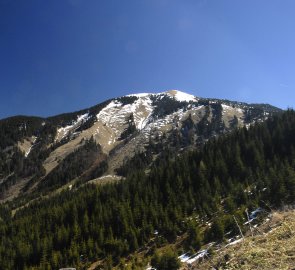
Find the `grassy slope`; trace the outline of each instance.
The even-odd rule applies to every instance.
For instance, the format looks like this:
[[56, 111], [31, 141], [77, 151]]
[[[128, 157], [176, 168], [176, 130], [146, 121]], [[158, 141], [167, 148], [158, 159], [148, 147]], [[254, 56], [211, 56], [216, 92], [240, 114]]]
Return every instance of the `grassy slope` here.
[[232, 246], [228, 246], [216, 251], [211, 260], [207, 260], [200, 263], [191, 268], [195, 270], [200, 269], [261, 269], [269, 270], [272, 269], [295, 269], [295, 212], [293, 209], [292, 211], [276, 212], [272, 215], [271, 219], [255, 229], [254, 236], [246, 237], [244, 241]]

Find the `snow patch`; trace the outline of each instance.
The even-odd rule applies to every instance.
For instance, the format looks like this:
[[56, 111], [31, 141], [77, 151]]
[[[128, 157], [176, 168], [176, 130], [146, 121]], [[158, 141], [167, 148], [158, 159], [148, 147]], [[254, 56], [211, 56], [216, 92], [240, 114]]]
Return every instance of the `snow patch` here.
[[238, 244], [239, 242], [243, 241], [243, 238], [241, 238], [239, 239], [234, 241], [226, 245], [225, 247]]
[[192, 255], [191, 254], [190, 252], [185, 253], [181, 255], [178, 257], [181, 262], [184, 263], [191, 264], [202, 258], [208, 254], [208, 249], [203, 249], [205, 250], [202, 250]]
[[187, 262], [190, 258], [191, 254], [190, 256], [190, 253], [185, 253], [183, 254], [178, 257], [181, 262]]
[[157, 270], [157, 269], [150, 266], [149, 266], [145, 269], [148, 270]]
[[263, 211], [263, 209], [259, 207], [258, 208], [251, 212], [249, 216], [250, 219], [254, 219], [258, 216], [256, 215]]
[[246, 225], [251, 223], [257, 218], [253, 218], [244, 223], [244, 225]]
[[106, 176], [102, 176], [97, 179], [113, 178], [119, 179], [123, 178], [117, 175], [104, 175]]
[[89, 114], [90, 113], [88, 113], [78, 116], [77, 120], [77, 124], [78, 123], [88, 118]]
[[164, 93], [166, 94], [176, 99], [176, 100], [181, 102], [186, 101], [186, 102], [193, 101], [197, 101], [197, 98], [194, 96], [190, 94], [188, 94], [178, 90], [170, 90]]
[[130, 94], [126, 96], [130, 97], [134, 96], [139, 98], [144, 97], [151, 95], [151, 93], [139, 93], [135, 94]]
[[231, 109], [232, 109], [232, 107], [224, 104], [222, 104], [222, 109], [225, 111]]
[[239, 108], [236, 108], [236, 111], [239, 113], [243, 114], [243, 109]]
[[188, 263], [186, 264], [191, 264], [207, 255], [208, 253], [207, 249], [203, 250], [202, 250], [190, 258], [190, 259], [186, 261]]

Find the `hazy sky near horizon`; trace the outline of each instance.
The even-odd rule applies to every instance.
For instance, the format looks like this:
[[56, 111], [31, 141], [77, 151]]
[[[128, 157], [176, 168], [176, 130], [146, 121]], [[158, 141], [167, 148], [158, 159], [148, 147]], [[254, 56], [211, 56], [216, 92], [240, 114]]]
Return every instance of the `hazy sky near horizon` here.
[[178, 89], [200, 97], [212, 97], [257, 103], [268, 103], [283, 108], [294, 107], [295, 99], [295, 15], [295, 1], [291, 0], [118, 0], [52, 0], [48, 1], [36, 0], [0, 0], [0, 118], [20, 114], [46, 116], [82, 109], [96, 104], [110, 98], [132, 93], [149, 92], [161, 92], [171, 89]]

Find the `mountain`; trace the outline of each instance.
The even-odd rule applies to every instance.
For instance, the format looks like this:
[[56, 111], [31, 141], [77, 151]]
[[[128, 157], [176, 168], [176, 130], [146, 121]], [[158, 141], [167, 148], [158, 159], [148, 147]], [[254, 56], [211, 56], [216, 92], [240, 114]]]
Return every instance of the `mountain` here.
[[42, 193], [46, 194], [65, 186], [80, 185], [88, 181], [97, 182], [113, 181], [125, 176], [132, 170], [132, 166], [145, 166], [147, 169], [166, 148], [177, 152], [199, 147], [211, 138], [229, 132], [238, 127], [248, 127], [252, 124], [263, 121], [282, 110], [266, 104], [249, 104], [224, 100], [200, 98], [177, 90], [172, 90], [163, 93], [155, 94], [134, 94], [112, 99], [87, 109], [76, 112], [63, 114], [47, 118], [18, 116], [0, 120], [0, 197], [2, 201], [11, 200], [16, 197], [34, 193], [38, 196]]
[[[263, 257], [265, 269], [280, 260], [267, 261], [267, 252], [257, 249], [235, 252], [230, 247], [241, 242], [241, 237], [268, 231], [278, 220], [272, 209], [293, 209], [295, 200], [295, 114], [294, 110], [282, 111], [268, 105], [250, 105], [235, 102], [198, 98], [174, 91], [160, 94], [142, 94], [114, 99], [85, 110], [44, 119], [36, 117], [15, 117], [1, 121], [1, 155], [2, 191], [7, 200], [0, 205], [0, 269], [58, 269], [68, 267], [79, 269], [151, 269], [150, 265], [160, 270], [178, 269], [180, 265], [194, 269], [209, 269], [213, 266], [226, 268], [228, 264], [239, 269], [243, 263], [247, 269]], [[282, 228], [269, 236], [277, 242], [269, 242], [266, 237], [257, 237], [257, 246], [267, 241], [273, 256], [280, 253], [288, 267], [292, 261], [292, 244], [295, 239], [291, 221], [285, 224], [282, 220]], [[150, 99], [152, 109], [147, 117], [138, 121], [138, 111], [134, 108], [138, 102], [145, 103]], [[105, 144], [99, 141], [103, 128], [116, 135], [112, 137], [113, 146], [107, 150]], [[278, 249], [274, 247], [287, 237], [288, 249]], [[54, 152], [59, 161], [46, 169]], [[157, 125], [147, 134], [143, 133], [150, 125]], [[28, 151], [19, 150], [26, 140]], [[222, 260], [218, 257], [219, 252], [225, 255]], [[198, 115], [199, 109], [205, 113]], [[119, 162], [122, 155], [126, 158]]]

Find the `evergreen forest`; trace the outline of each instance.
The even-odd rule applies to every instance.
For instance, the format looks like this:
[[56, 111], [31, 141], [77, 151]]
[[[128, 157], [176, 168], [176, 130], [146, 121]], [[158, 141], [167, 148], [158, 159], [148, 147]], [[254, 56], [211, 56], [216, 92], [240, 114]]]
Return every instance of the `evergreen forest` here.
[[[13, 203], [1, 204], [0, 209], [0, 270], [15, 269], [57, 269], [68, 266], [84, 269], [93, 261], [104, 260], [106, 269], [110, 269], [121, 260], [147, 244], [157, 233], [156, 245], [174, 242], [178, 236], [188, 234], [187, 246], [196, 249], [210, 241], [222, 241], [226, 232], [238, 233], [233, 215], [241, 226], [245, 220], [245, 208], [252, 210], [258, 207], [266, 207], [277, 208], [286, 204], [293, 204], [295, 200], [295, 111], [289, 110], [281, 114], [276, 115], [264, 122], [235, 130], [228, 134], [213, 138], [197, 150], [179, 153], [168, 148], [164, 150], [165, 154], [147, 171], [145, 166], [138, 166], [132, 170], [123, 171], [127, 178], [119, 182], [102, 185], [84, 184], [69, 190], [65, 190], [56, 195], [42, 198], [17, 209], [13, 209]], [[67, 182], [67, 177], [64, 172], [55, 171], [47, 179], [56, 185], [60, 182]], [[213, 221], [212, 226], [207, 228], [203, 225], [209, 220]], [[191, 217], [198, 217], [197, 222], [192, 222]], [[90, 142], [87, 146], [99, 147]], [[77, 159], [74, 154], [70, 158]], [[142, 164], [135, 160], [135, 164]]]

